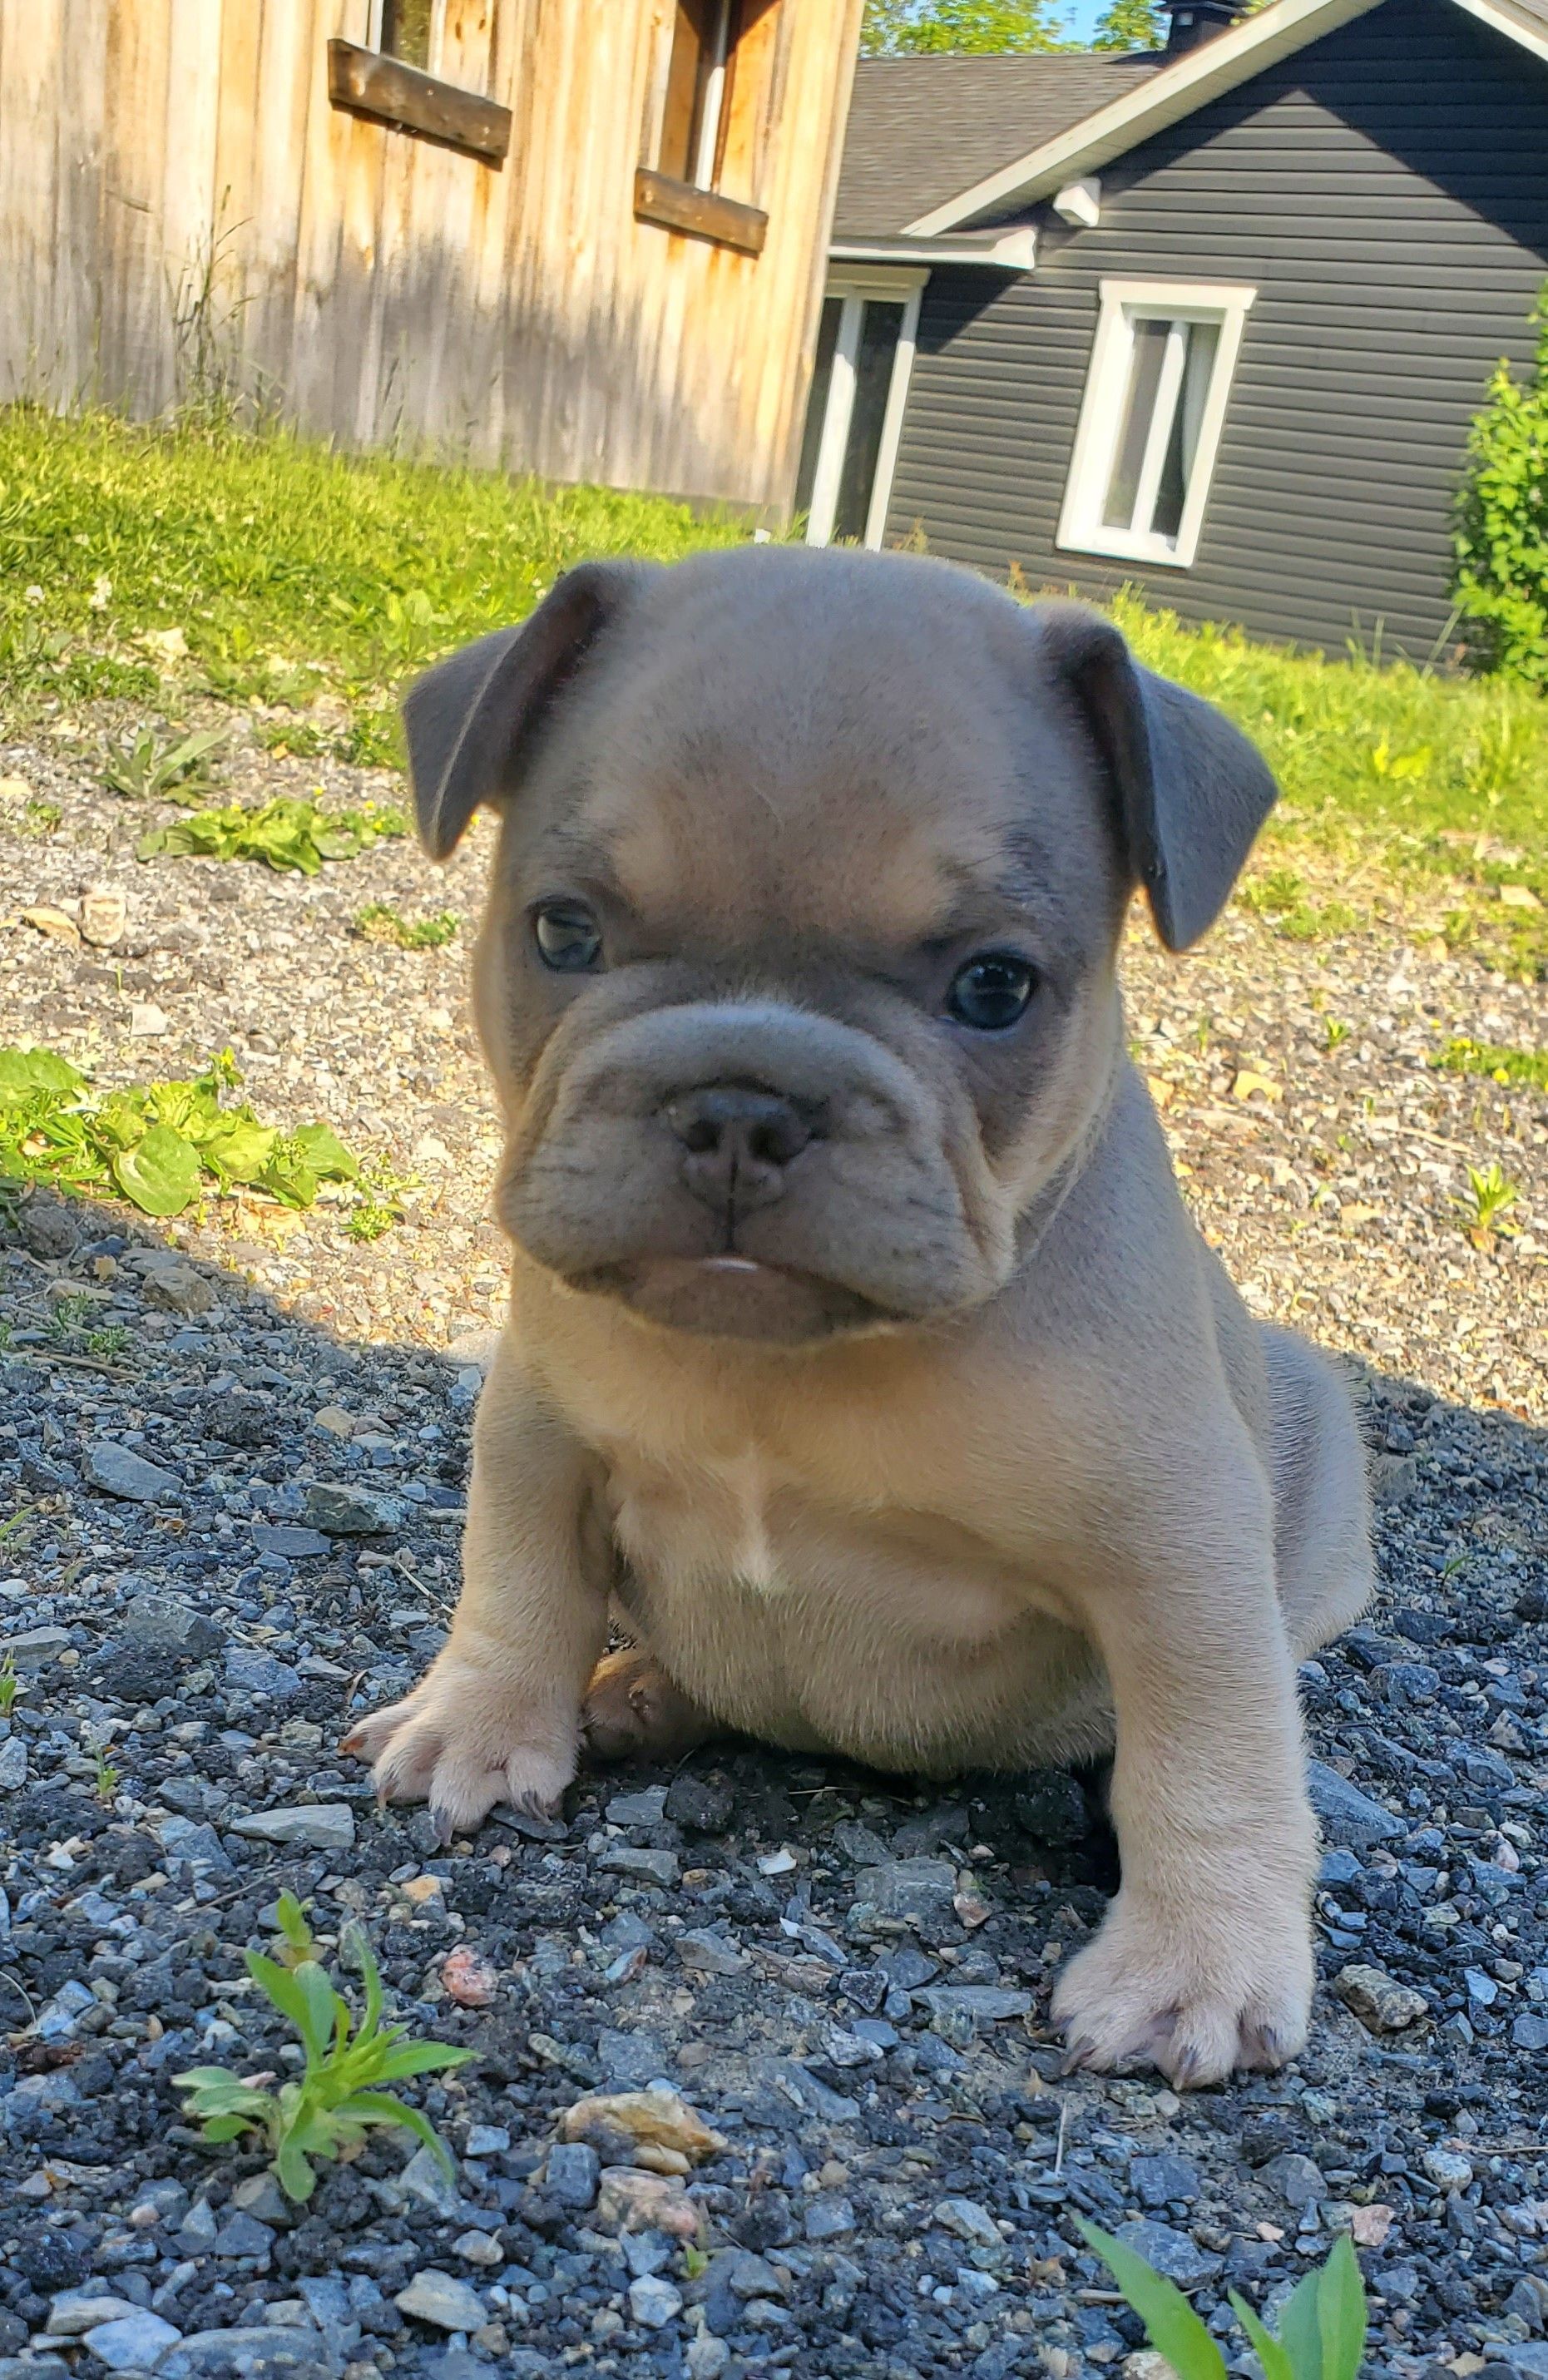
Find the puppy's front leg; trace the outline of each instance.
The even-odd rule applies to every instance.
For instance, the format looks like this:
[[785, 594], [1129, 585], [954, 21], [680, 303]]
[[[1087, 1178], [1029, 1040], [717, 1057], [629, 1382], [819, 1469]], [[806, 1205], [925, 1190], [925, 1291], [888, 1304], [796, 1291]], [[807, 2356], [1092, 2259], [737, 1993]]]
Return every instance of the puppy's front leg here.
[[551, 1810], [576, 1770], [582, 1692], [607, 1639], [606, 1578], [589, 1574], [582, 1536], [590, 1484], [587, 1454], [542, 1399], [502, 1344], [479, 1403], [464, 1553], [465, 1583], [448, 1643], [419, 1686], [404, 1701], [363, 1721], [343, 1747], [370, 1760], [382, 1800], [428, 1799], [444, 1840], [475, 1825], [502, 1799], [532, 1815]]
[[1310, 1918], [1317, 1837], [1306, 1796], [1293, 1662], [1276, 1589], [1269, 1490], [1245, 1445], [1225, 1479], [1184, 1472], [1152, 1503], [1122, 1573], [1089, 1581], [1082, 1601], [1109, 1671], [1118, 1717], [1111, 1803], [1121, 1853], [1122, 1885], [1096, 1939], [1066, 1968], [1054, 1995], [1054, 2018], [1067, 2029], [1072, 2062], [1107, 2070], [1154, 2061], [1180, 2087], [1221, 2081], [1238, 2067], [1274, 2068], [1296, 2054], [1305, 2039], [1313, 1977]]

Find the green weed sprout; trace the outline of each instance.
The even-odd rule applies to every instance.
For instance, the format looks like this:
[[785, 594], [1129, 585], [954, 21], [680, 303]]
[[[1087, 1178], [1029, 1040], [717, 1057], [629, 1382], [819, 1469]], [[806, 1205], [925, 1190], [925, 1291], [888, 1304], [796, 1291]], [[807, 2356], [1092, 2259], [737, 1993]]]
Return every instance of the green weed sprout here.
[[[1364, 2287], [1351, 2242], [1343, 2235], [1324, 2264], [1304, 2275], [1283, 2308], [1278, 2338], [1275, 2338], [1235, 2290], [1228, 2300], [1263, 2367], [1264, 2380], [1356, 2380], [1364, 2351], [1367, 2321]], [[1226, 2365], [1219, 2345], [1179, 2289], [1132, 2250], [1083, 2218], [1076, 2217], [1082, 2236], [1107, 2265], [1125, 2300], [1143, 2321], [1151, 2344], [1181, 2380], [1226, 2380]]]
[[[186, 2095], [185, 2112], [200, 2119], [206, 2141], [224, 2143], [249, 2131], [265, 2136], [276, 2181], [292, 2201], [305, 2203], [316, 2186], [315, 2159], [334, 2160], [357, 2149], [372, 2126], [406, 2130], [427, 2146], [450, 2178], [454, 2170], [448, 2151], [425, 2116], [381, 2085], [463, 2064], [473, 2053], [444, 2043], [409, 2041], [402, 2025], [382, 2025], [383, 1997], [378, 1967], [363, 1932], [355, 1937], [365, 1989], [365, 2009], [358, 2018], [315, 1955], [300, 1956], [292, 1966], [248, 1949], [246, 1966], [257, 1987], [295, 2028], [306, 2053], [303, 2071], [273, 2091], [250, 2083], [224, 2067], [198, 2067], [174, 2078]], [[284, 1949], [290, 1955], [315, 1949], [300, 1905], [287, 1893], [277, 1906]]]
[[1481, 1235], [1492, 1233], [1499, 1225], [1500, 1218], [1518, 1203], [1518, 1186], [1506, 1176], [1497, 1162], [1493, 1162], [1485, 1169], [1468, 1168], [1469, 1197], [1457, 1201], [1458, 1208], [1469, 1231]]

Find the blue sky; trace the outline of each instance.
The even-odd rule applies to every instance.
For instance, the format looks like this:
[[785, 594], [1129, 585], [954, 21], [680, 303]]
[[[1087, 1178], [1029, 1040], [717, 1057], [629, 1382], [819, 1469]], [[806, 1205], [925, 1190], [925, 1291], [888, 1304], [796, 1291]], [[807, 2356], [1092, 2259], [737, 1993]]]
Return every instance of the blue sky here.
[[1089, 41], [1106, 5], [1106, 0], [1066, 0], [1059, 13], [1073, 37], [1084, 42]]

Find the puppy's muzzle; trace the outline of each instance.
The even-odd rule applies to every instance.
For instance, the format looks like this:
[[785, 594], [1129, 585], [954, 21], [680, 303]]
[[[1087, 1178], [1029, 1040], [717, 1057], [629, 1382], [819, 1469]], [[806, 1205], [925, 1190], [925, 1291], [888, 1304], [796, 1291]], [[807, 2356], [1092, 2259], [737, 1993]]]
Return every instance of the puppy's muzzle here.
[[662, 1104], [660, 1115], [683, 1150], [681, 1172], [693, 1196], [719, 1213], [744, 1214], [768, 1206], [784, 1195], [787, 1169], [816, 1135], [818, 1116], [815, 1106], [748, 1083], [710, 1083], [681, 1093]]

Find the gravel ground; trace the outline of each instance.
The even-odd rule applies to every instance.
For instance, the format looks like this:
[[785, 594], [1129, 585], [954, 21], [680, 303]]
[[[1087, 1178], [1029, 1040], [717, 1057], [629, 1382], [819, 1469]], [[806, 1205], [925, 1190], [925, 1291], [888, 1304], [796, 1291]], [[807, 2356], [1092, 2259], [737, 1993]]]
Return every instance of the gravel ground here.
[[[294, 1218], [248, 1199], [159, 1231], [120, 1208], [30, 1202], [0, 1232], [0, 1623], [25, 1686], [0, 1729], [0, 2380], [154, 2365], [162, 2375], [652, 2372], [892, 2380], [1122, 2367], [1142, 2338], [1072, 2226], [1079, 2211], [1130, 2237], [1188, 2287], [1245, 2374], [1226, 2288], [1273, 2307], [1336, 2231], [1353, 2228], [1373, 2295], [1375, 2372], [1548, 2380], [1548, 1114], [1542, 1101], [1430, 1068], [1446, 1036], [1538, 1047], [1542, 1002], [1391, 923], [1325, 944], [1282, 941], [1242, 910], [1181, 965], [1134, 940], [1132, 1026], [1202, 1219], [1261, 1313], [1291, 1316], [1362, 1371], [1378, 1484], [1382, 1594], [1368, 1621], [1302, 1672], [1327, 1853], [1317, 1918], [1323, 1979], [1312, 2046], [1290, 2072], [1181, 2101], [1151, 2080], [1063, 2080], [1045, 2020], [1051, 1973], [1100, 1918], [1114, 1854], [1076, 1779], [966, 1780], [944, 1797], [848, 1768], [726, 1745], [669, 1773], [584, 1778], [552, 1829], [498, 1823], [443, 1854], [420, 1814], [376, 1815], [364, 1777], [333, 1752], [348, 1715], [400, 1692], [438, 1644], [454, 1590], [478, 1335], [499, 1318], [501, 1245], [483, 1211], [496, 1144], [464, 992], [466, 941], [406, 953], [350, 932], [366, 903], [470, 917], [488, 841], [478, 833], [441, 880], [399, 842], [304, 882], [247, 865], [131, 859], [146, 815], [94, 789], [84, 747], [0, 747], [0, 771], [65, 813], [52, 837], [25, 834], [25, 793], [0, 785], [0, 1038], [57, 1047], [110, 1083], [178, 1072], [230, 1042], [261, 1112], [333, 1127], [415, 1180], [403, 1226], [361, 1246], [327, 1208]], [[455, 2185], [386, 2135], [291, 2209], [252, 2156], [205, 2148], [180, 2122], [171, 2076], [195, 2062], [284, 2070], [284, 2034], [241, 1971], [284, 1887], [307, 1899], [321, 1942], [363, 1921], [403, 2019], [476, 2055], [446, 2081], [410, 2086], [456, 2154]], [[659, 2081], [683, 2095], [720, 2143], [634, 2165], [629, 2139], [574, 2103]], [[251, 748], [231, 763], [232, 791], [392, 795], [392, 783]], [[1519, 1186], [1518, 1237], [1472, 1245], [1453, 1209], [1468, 1167], [1496, 1160]], [[98, 949], [23, 921], [105, 880], [128, 896], [123, 938]], [[127, 1336], [107, 1363], [49, 1318], [63, 1296]]]

